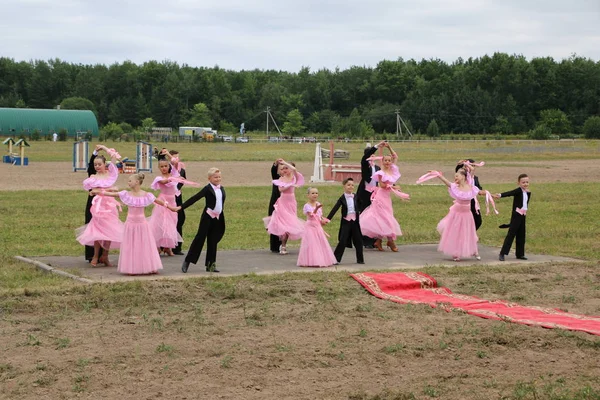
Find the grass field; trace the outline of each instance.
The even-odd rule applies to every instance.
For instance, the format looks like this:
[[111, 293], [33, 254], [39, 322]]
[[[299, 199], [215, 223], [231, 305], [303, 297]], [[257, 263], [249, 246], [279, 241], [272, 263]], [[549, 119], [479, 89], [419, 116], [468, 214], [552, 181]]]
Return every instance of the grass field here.
[[[519, 161], [569, 159], [599, 159], [600, 142], [594, 141], [513, 141], [509, 140], [489, 141], [443, 141], [411, 141], [391, 143], [403, 162], [422, 161], [444, 161], [455, 162], [458, 154], [476, 154], [479, 158], [488, 161]], [[168, 147], [182, 152], [184, 161], [272, 161], [285, 154], [287, 159], [299, 162], [314, 160], [315, 145], [308, 143], [268, 143], [170, 143]], [[73, 142], [31, 142], [31, 147], [27, 149], [26, 155], [37, 162], [52, 161], [72, 161]], [[350, 151], [350, 162], [359, 162], [366, 142], [354, 142], [350, 143], [336, 142], [334, 148]], [[123, 157], [136, 158], [135, 142], [116, 142], [108, 141], [106, 145], [117, 149]], [[91, 151], [97, 142], [93, 142], [89, 144]], [[322, 143], [323, 148], [328, 148], [328, 143]], [[159, 142], [155, 146], [162, 147]]]
[[[56, 190], [0, 192], [2, 223], [0, 238], [0, 399], [146, 398], [327, 399], [379, 400], [406, 399], [600, 399], [600, 338], [582, 333], [537, 328], [475, 318], [462, 313], [382, 301], [370, 296], [344, 272], [323, 271], [315, 274], [289, 273], [271, 276], [212, 277], [181, 280], [85, 285], [42, 273], [11, 258], [15, 255], [82, 255], [82, 248], [75, 243], [73, 230], [82, 224], [86, 193]], [[528, 222], [527, 252], [579, 257], [584, 263], [458, 267], [427, 267], [422, 270], [455, 292], [490, 299], [504, 299], [527, 305], [559, 308], [581, 314], [600, 315], [600, 251], [597, 196], [600, 182], [576, 183], [535, 184]], [[265, 249], [269, 241], [262, 225], [270, 192], [269, 187], [235, 187], [228, 189], [227, 230], [220, 249]], [[452, 203], [443, 187], [403, 185], [403, 190], [411, 194], [411, 202], [394, 201], [396, 214], [405, 233], [400, 243], [430, 243], [438, 240], [435, 227]], [[560, 147], [498, 145], [486, 160], [534, 160], [598, 158], [598, 142], [575, 143]], [[259, 149], [250, 144], [199, 144], [185, 149], [190, 158], [208, 156], [220, 159], [274, 159], [284, 147]], [[450, 143], [431, 148], [414, 144], [402, 148], [403, 154], [416, 160], [455, 159], [456, 150], [486, 152], [486, 144]], [[482, 243], [499, 246], [505, 233], [496, 226], [508, 221], [509, 200], [499, 200], [500, 216], [487, 216], [479, 233]], [[30, 154], [52, 161], [68, 161], [69, 143], [44, 143], [49, 149], [38, 153], [35, 144]], [[326, 211], [339, 195], [339, 186], [319, 186]], [[189, 244], [199, 218], [199, 208], [190, 209], [184, 235]], [[314, 146], [293, 155], [311, 160]], [[486, 185], [493, 192], [511, 189], [513, 185]], [[336, 238], [338, 219], [326, 228]], [[300, 191], [296, 196], [300, 205], [305, 200]], [[288, 153], [304, 147], [289, 145]]]

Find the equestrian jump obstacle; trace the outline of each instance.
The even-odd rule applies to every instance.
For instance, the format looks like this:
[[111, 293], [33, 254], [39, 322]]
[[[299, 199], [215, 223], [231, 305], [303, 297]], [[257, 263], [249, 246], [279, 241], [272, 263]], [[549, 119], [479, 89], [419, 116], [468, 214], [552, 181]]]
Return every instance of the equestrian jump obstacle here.
[[[152, 150], [153, 146], [149, 143], [141, 141], [136, 143], [136, 160], [124, 158], [116, 164], [120, 173], [131, 174], [142, 171], [147, 171], [152, 173]], [[88, 167], [89, 153], [89, 141], [79, 141], [74, 143], [73, 150], [73, 171], [87, 171]]]
[[361, 178], [361, 165], [339, 164], [334, 164], [334, 158], [347, 158], [350, 156], [347, 152], [339, 150], [334, 150], [334, 145], [333, 141], [330, 141], [328, 154], [329, 162], [328, 164], [323, 164], [323, 153], [320, 142], [316, 144], [314, 167], [313, 168], [313, 174], [310, 181], [314, 183], [323, 182], [340, 182], [348, 178], [353, 178], [355, 182], [359, 182]]
[[89, 153], [89, 142], [85, 140], [83, 141], [78, 141], [73, 144], [73, 172], [80, 171], [87, 171], [88, 167]]
[[152, 173], [152, 166], [153, 146], [149, 143], [138, 140], [136, 148], [136, 172], [147, 171]]
[[[11, 138], [7, 138], [3, 143], [3, 144], [8, 146], [7, 150], [8, 150], [7, 154], [3, 156], [3, 163], [9, 163], [13, 165], [28, 166], [28, 157], [25, 157], [25, 147], [31, 147], [25, 139], [21, 139], [16, 142]], [[13, 146], [18, 147], [19, 149], [19, 153], [13, 153]]]

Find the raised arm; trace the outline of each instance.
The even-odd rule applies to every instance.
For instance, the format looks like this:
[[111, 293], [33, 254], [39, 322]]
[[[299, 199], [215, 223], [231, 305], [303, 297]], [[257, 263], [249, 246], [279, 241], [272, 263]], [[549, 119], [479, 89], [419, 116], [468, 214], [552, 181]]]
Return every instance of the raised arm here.
[[[451, 187], [451, 182], [442, 175], [441, 174], [438, 177], [447, 187]], [[432, 172], [434, 171], [430, 171], [428, 172]]]

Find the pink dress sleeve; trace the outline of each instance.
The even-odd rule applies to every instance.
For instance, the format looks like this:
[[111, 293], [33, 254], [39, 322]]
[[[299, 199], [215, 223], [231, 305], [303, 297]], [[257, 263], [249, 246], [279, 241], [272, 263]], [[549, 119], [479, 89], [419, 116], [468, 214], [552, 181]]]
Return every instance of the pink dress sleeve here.
[[306, 203], [303, 208], [303, 213], [304, 215], [308, 215], [309, 213], [313, 211], [313, 210], [312, 206], [308, 203]]
[[96, 175], [92, 175], [83, 181], [83, 186], [85, 190], [90, 190], [96, 188], [109, 188], [113, 186], [117, 180], [119, 175], [117, 167], [111, 162], [108, 166], [108, 177], [103, 179], [99, 179]]
[[131, 207], [145, 207], [153, 203], [156, 198], [152, 193], [146, 192], [145, 196], [132, 196], [129, 191], [124, 190], [119, 192], [119, 197], [124, 204]]
[[458, 185], [455, 183], [451, 183], [451, 185], [448, 189], [448, 191], [451, 197], [457, 200], [470, 200], [476, 197], [477, 191], [471, 190], [466, 192], [459, 190]]

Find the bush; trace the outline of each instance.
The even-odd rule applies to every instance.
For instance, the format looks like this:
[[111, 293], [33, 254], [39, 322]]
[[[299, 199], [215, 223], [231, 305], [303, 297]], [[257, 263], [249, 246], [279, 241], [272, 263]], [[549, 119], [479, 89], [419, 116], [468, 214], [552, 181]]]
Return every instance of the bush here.
[[61, 141], [67, 141], [68, 131], [65, 129], [63, 128], [59, 130], [58, 135], [58, 140]]
[[538, 140], [545, 140], [549, 139], [552, 134], [552, 133], [551, 129], [544, 124], [540, 122], [534, 129], [530, 130], [528, 134], [528, 138]]
[[583, 128], [583, 132], [586, 138], [595, 139], [600, 138], [600, 116], [592, 116], [587, 119], [584, 124]]
[[35, 141], [39, 141], [41, 137], [40, 132], [40, 131], [36, 129], [36, 131], [35, 129], [31, 135], [31, 140]]
[[427, 128], [427, 135], [431, 137], [438, 137], [440, 136], [440, 132], [439, 127], [435, 119], [432, 119], [430, 123]]

